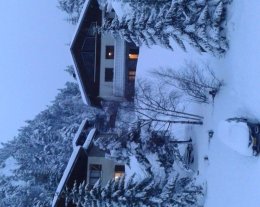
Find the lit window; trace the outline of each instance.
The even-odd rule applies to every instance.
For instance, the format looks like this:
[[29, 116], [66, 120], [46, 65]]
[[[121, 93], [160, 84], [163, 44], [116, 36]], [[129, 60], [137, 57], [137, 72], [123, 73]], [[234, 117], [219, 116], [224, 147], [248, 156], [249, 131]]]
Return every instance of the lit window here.
[[123, 176], [124, 176], [125, 172], [125, 166], [123, 165], [115, 165], [115, 176], [114, 177], [116, 180]]
[[129, 59], [134, 60], [138, 59], [139, 51], [138, 49], [130, 49], [129, 52], [129, 56], [128, 54]]
[[136, 72], [135, 70], [129, 70], [128, 73], [128, 80], [130, 81], [134, 81], [135, 80]]
[[113, 80], [113, 68], [105, 68], [105, 82], [112, 82]]
[[106, 59], [114, 59], [114, 46], [106, 46]]
[[102, 165], [94, 164], [90, 164], [89, 167], [89, 184], [90, 186], [94, 186], [97, 181], [101, 178], [102, 170]]

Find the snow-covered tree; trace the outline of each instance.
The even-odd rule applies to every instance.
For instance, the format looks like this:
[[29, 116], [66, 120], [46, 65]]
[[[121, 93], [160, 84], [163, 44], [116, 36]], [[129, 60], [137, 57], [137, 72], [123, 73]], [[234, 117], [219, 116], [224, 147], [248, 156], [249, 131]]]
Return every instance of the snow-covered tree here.
[[67, 13], [70, 16], [67, 19], [67, 21], [73, 24], [76, 24], [78, 20], [85, 1], [86, 0], [58, 0], [58, 8]]
[[172, 177], [172, 178], [167, 180], [167, 184], [163, 187], [161, 195], [161, 199], [167, 204], [170, 204], [171, 206], [186, 207], [193, 207], [202, 206], [204, 192], [203, 194], [203, 189], [200, 185], [195, 185], [195, 181], [194, 178], [188, 176], [182, 177], [178, 174], [177, 175]]
[[67, 203], [71, 202], [80, 207], [93, 207], [97, 206], [104, 207], [148, 207], [155, 206], [165, 207], [170, 206], [191, 207], [200, 206], [203, 196], [203, 190], [201, 186], [195, 185], [195, 181], [193, 178], [187, 177], [174, 176], [166, 182], [166, 185], [161, 185], [160, 183], [156, 183], [152, 177], [147, 177], [138, 181], [134, 181], [134, 174], [125, 182], [124, 176], [117, 180], [109, 180], [105, 187], [101, 187], [101, 183], [99, 179], [92, 189], [86, 183], [78, 184], [80, 185], [75, 184], [72, 190], [69, 190], [62, 195], [66, 197]]
[[211, 0], [207, 1], [189, 0], [172, 0], [170, 4], [166, 2], [159, 8], [154, 7], [149, 3], [149, 9], [145, 6], [137, 8], [135, 6], [132, 13], [126, 15], [120, 20], [117, 16], [111, 21], [110, 19], [106, 19], [104, 24], [99, 31], [106, 33], [110, 33], [114, 35], [119, 35], [127, 41], [135, 43], [138, 46], [145, 45], [149, 47], [156, 44], [167, 48], [172, 49], [170, 41], [171, 39], [185, 51], [188, 43], [189, 44], [201, 52], [207, 52], [218, 55], [225, 53], [228, 48], [228, 43], [226, 37], [224, 25], [228, 1], [222, 0]]
[[166, 3], [168, 3], [172, 0], [155, 0], [157, 1], [153, 0], [152, 1], [150, 0], [123, 0], [124, 3], [129, 3], [132, 7], [136, 8], [135, 9], [139, 7], [139, 8], [142, 7], [146, 6], [151, 5], [155, 7], [158, 7], [164, 5]]
[[76, 76], [74, 66], [72, 65], [68, 65], [70, 66], [66, 66], [68, 67], [64, 70], [70, 74], [68, 75], [71, 75], [76, 81]]
[[77, 84], [68, 82], [65, 88], [61, 90], [52, 103], [47, 109], [38, 114], [33, 120], [27, 121], [25, 126], [20, 129], [18, 135], [11, 141], [3, 145], [0, 151], [1, 163], [7, 157], [12, 156], [16, 161], [18, 167], [8, 178], [8, 182], [3, 182], [7, 179], [0, 181], [0, 189], [5, 189], [5, 193], [4, 197], [7, 204], [4, 206], [49, 206], [52, 200], [57, 186], [63, 173], [72, 150], [72, 139], [80, 124], [84, 118], [95, 119], [95, 110], [88, 107], [83, 103], [81, 97]]

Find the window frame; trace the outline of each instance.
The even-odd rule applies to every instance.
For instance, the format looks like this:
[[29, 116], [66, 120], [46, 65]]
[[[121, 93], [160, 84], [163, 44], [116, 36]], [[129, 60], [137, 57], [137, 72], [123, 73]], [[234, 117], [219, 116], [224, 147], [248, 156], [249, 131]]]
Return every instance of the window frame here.
[[113, 82], [114, 78], [114, 68], [106, 67], [105, 70], [104, 81], [107, 82]]
[[133, 69], [129, 69], [128, 72], [128, 81], [135, 81], [136, 74], [136, 70]]
[[[110, 60], [114, 59], [114, 45], [106, 45], [105, 52], [105, 58], [109, 60], [110, 58]], [[110, 52], [112, 52], [112, 53], [110, 56]]]
[[[89, 177], [88, 182], [90, 186], [94, 186], [97, 181], [102, 178], [102, 165], [100, 164], [89, 164]], [[94, 170], [94, 173], [99, 173], [99, 176], [91, 175], [93, 172]], [[92, 182], [91, 179], [94, 180], [96, 181], [94, 182]]]
[[115, 165], [114, 174], [114, 179], [118, 180], [119, 178], [125, 175], [125, 166], [123, 165]]
[[139, 56], [139, 49], [132, 49], [130, 48], [128, 52], [128, 59], [131, 60], [137, 60]]

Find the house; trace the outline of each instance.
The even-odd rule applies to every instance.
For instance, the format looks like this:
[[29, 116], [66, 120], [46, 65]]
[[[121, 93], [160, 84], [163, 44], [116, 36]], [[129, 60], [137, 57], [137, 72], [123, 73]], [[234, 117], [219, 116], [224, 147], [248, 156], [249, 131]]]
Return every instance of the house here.
[[[97, 0], [86, 0], [83, 7], [71, 44], [70, 50], [75, 64], [75, 73], [79, 82], [80, 89], [83, 100], [86, 104], [96, 107], [101, 107], [101, 103], [107, 107], [106, 102], [110, 107], [108, 122], [110, 128], [114, 128], [115, 116], [117, 109], [111, 111], [111, 108], [117, 108], [113, 104], [124, 100], [133, 101], [136, 69], [139, 52], [139, 48], [132, 43], [128, 43], [119, 37], [114, 37], [109, 34], [98, 34], [95, 29], [101, 26], [105, 18], [111, 18], [115, 15], [114, 11], [107, 12], [105, 7], [100, 6]], [[114, 162], [105, 158], [105, 152], [94, 145], [93, 142], [100, 134], [99, 130], [106, 131], [102, 120], [99, 116], [97, 123], [93, 123], [83, 120], [73, 140], [73, 152], [56, 191], [52, 206], [55, 207], [61, 207], [65, 206], [65, 199], [62, 194], [66, 188], [71, 189], [75, 183], [87, 182], [90, 186], [95, 184], [97, 180], [101, 179], [101, 184], [104, 185], [111, 179], [121, 177], [125, 172], [125, 166], [119, 163]], [[76, 206], [69, 203], [69, 206]]]
[[84, 102], [91, 106], [100, 107], [101, 105], [101, 101], [111, 100], [113, 101], [132, 100], [134, 93], [134, 85], [137, 61], [139, 52], [139, 49], [134, 44], [125, 42], [124, 40], [119, 37], [115, 38], [109, 34], [97, 34], [94, 29], [101, 26], [105, 18], [112, 18], [115, 14], [113, 11], [109, 12], [105, 12], [106, 8], [102, 8], [98, 3], [97, 0], [86, 0], [84, 5], [82, 11], [71, 45], [71, 52], [75, 65], [75, 70], [79, 83]]
[[[121, 164], [112, 161], [105, 158], [105, 152], [97, 147], [93, 145], [93, 141], [98, 137], [99, 133], [96, 128], [94, 128], [88, 120], [83, 120], [73, 140], [73, 151], [66, 168], [61, 179], [56, 191], [55, 196], [53, 200], [52, 207], [65, 207], [65, 198], [63, 197], [63, 193], [65, 189], [72, 189], [75, 182], [78, 184], [84, 182], [85, 182], [92, 186], [100, 179], [103, 186], [111, 179], [115, 178], [116, 179], [124, 174], [125, 170], [125, 166]], [[74, 204], [70, 203], [67, 207], [74, 207]]]

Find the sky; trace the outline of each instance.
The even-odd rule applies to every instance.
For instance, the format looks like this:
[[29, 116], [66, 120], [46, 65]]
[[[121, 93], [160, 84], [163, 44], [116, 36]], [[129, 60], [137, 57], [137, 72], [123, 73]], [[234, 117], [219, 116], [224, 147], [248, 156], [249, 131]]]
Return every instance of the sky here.
[[5, 142], [17, 135], [17, 130], [21, 127], [25, 125], [25, 120], [33, 119], [38, 113], [46, 108], [55, 97], [58, 92], [57, 89], [63, 88], [66, 81], [71, 79], [64, 69], [73, 63], [69, 50], [69, 45], [74, 31], [74, 27], [65, 21], [67, 15], [57, 8], [57, 0], [12, 0], [4, 1], [0, 0], [0, 95], [0, 142]]

